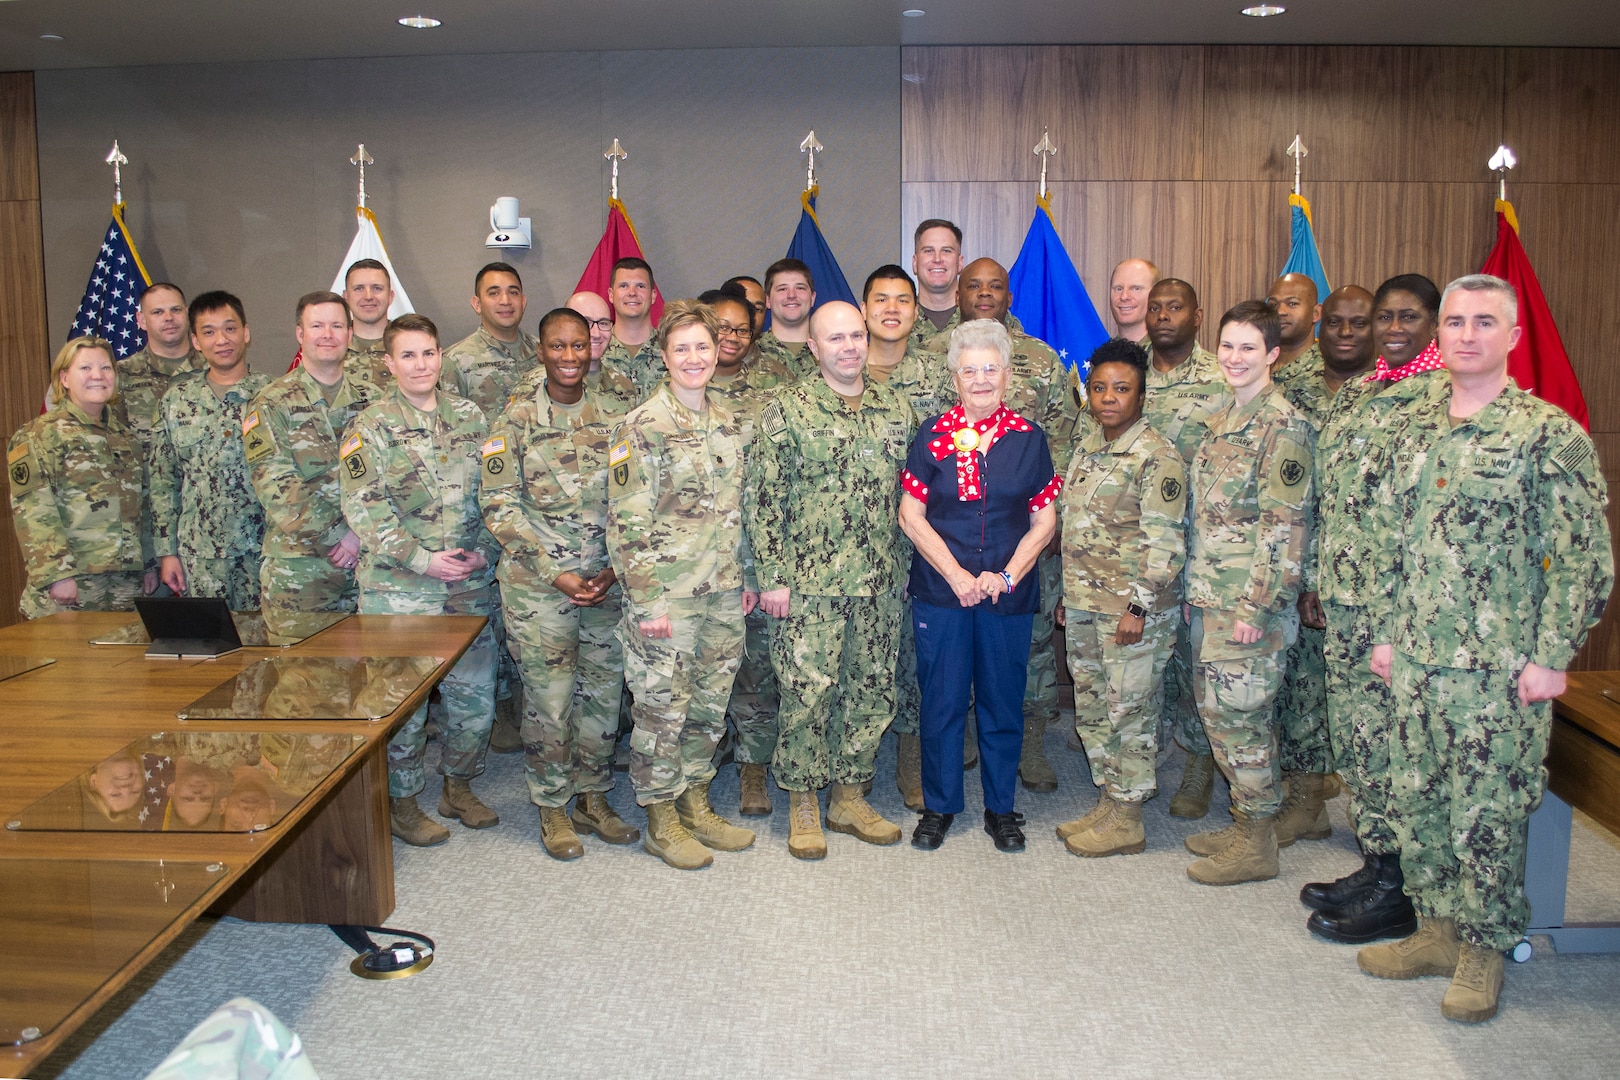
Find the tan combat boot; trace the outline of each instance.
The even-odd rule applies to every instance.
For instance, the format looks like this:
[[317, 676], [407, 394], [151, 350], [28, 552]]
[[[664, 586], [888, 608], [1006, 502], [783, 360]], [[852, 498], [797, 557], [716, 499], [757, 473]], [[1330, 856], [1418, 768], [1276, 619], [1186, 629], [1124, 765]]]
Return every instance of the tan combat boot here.
[[468, 780], [446, 776], [444, 780], [443, 791], [438, 808], [438, 815], [460, 820], [464, 826], [475, 829], [489, 828], [499, 823], [498, 815], [487, 806], [472, 792]]
[[524, 750], [520, 732], [521, 716], [521, 698], [516, 692], [510, 698], [497, 700], [495, 707], [495, 714], [490, 736], [489, 747], [491, 752], [505, 754]]
[[1078, 856], [1095, 858], [1108, 856], [1137, 854], [1145, 851], [1145, 833], [1142, 821], [1143, 807], [1141, 803], [1111, 801], [1109, 813], [1085, 829], [1074, 833], [1065, 838], [1065, 845], [1070, 852]]
[[1187, 873], [1192, 880], [1208, 885], [1224, 886], [1275, 878], [1279, 872], [1277, 848], [1273, 825], [1274, 816], [1250, 817], [1245, 814], [1236, 814], [1234, 824], [1236, 833], [1232, 842], [1216, 854], [1196, 861], [1188, 866]]
[[902, 795], [904, 805], [910, 810], [921, 811], [924, 807], [921, 779], [920, 735], [899, 734], [898, 739], [896, 769], [896, 785]]
[[1179, 786], [1170, 803], [1169, 812], [1171, 816], [1189, 819], [1199, 819], [1207, 814], [1213, 790], [1214, 759], [1210, 754], [1189, 754]]
[[1467, 1023], [1479, 1023], [1490, 1019], [1497, 1014], [1499, 994], [1504, 981], [1504, 954], [1499, 951], [1462, 941], [1458, 961], [1452, 981], [1443, 998], [1441, 1009], [1443, 1016], [1450, 1020]]
[[658, 857], [675, 869], [694, 870], [710, 866], [714, 858], [707, 848], [696, 840], [681, 822], [674, 801], [664, 801], [646, 805], [647, 827], [643, 841], [644, 850]]
[[1111, 813], [1114, 803], [1105, 791], [1099, 791], [1098, 801], [1089, 811], [1080, 817], [1060, 824], [1056, 828], [1057, 837], [1066, 840], [1070, 836], [1090, 828], [1099, 823]]
[[1358, 951], [1357, 962], [1362, 971], [1375, 977], [1389, 979], [1410, 979], [1428, 976], [1453, 976], [1458, 968], [1461, 947], [1453, 918], [1430, 918], [1419, 916], [1419, 930], [1414, 934], [1398, 941], [1366, 946]]
[[390, 798], [391, 831], [393, 836], [410, 845], [420, 847], [433, 846], [446, 842], [450, 835], [448, 829], [430, 819], [420, 808], [415, 796]]
[[733, 825], [714, 812], [708, 798], [709, 781], [690, 783], [675, 802], [680, 822], [693, 837], [706, 847], [723, 851], [740, 851], [754, 844], [755, 835], [753, 831]]
[[1237, 837], [1238, 829], [1236, 821], [1221, 830], [1200, 832], [1191, 835], [1184, 840], [1184, 846], [1190, 853], [1203, 857], [1214, 856], [1224, 849]]
[[1057, 776], [1044, 751], [1045, 719], [1025, 716], [1024, 728], [1018, 772], [1022, 784], [1026, 789], [1036, 792], [1054, 792], [1058, 786]]
[[767, 766], [763, 764], [740, 763], [739, 768], [739, 811], [742, 816], [767, 816], [771, 814], [773, 807], [767, 791]]
[[591, 792], [578, 795], [570, 817], [576, 830], [593, 834], [608, 844], [627, 845], [635, 842], [641, 838], [640, 830], [624, 821], [611, 807], [604, 793]]
[[1290, 847], [1297, 839], [1320, 840], [1331, 836], [1332, 831], [1325, 803], [1327, 796], [1327, 775], [1321, 773], [1291, 772], [1285, 774], [1287, 793], [1274, 822], [1278, 848]]
[[819, 803], [815, 791], [790, 791], [790, 830], [788, 842], [790, 854], [799, 859], [814, 860], [824, 859], [828, 851], [822, 829]]
[[552, 807], [540, 806], [539, 810], [540, 841], [545, 851], [555, 859], [566, 861], [579, 858], [584, 854], [584, 848], [571, 820], [562, 807]]
[[902, 831], [899, 826], [885, 819], [872, 808], [861, 793], [860, 785], [834, 784], [830, 790], [826, 826], [831, 830], [855, 836], [862, 841], [880, 846], [896, 843], [901, 839]]

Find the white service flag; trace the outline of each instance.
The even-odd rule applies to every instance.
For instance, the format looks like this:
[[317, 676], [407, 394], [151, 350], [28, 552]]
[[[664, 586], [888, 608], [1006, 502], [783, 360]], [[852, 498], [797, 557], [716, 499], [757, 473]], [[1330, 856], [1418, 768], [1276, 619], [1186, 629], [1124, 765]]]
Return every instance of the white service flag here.
[[380, 234], [376, 218], [367, 207], [356, 207], [358, 226], [357, 231], [346, 256], [341, 263], [331, 290], [341, 295], [345, 290], [345, 279], [348, 268], [356, 261], [369, 258], [379, 261], [387, 268], [392, 284], [394, 298], [387, 314], [392, 319], [404, 314], [413, 313], [414, 309], [387, 253]]

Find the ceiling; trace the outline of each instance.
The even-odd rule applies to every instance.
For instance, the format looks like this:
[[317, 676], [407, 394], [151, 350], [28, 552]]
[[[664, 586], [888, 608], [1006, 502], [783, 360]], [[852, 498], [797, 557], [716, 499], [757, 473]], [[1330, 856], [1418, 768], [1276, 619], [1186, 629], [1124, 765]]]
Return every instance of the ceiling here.
[[[418, 55], [703, 48], [1077, 43], [1431, 44], [1620, 47], [1620, 4], [1612, 0], [1476, 0], [1445, 3], [1404, 0], [1286, 0], [1288, 13], [1268, 19], [1243, 17], [1243, 0], [431, 0], [0, 0], [0, 70]], [[412, 30], [397, 25], [396, 18], [417, 13], [444, 20], [436, 30]], [[921, 18], [905, 18], [900, 12], [913, 7], [927, 10]], [[40, 40], [45, 33], [62, 35], [62, 41]]]

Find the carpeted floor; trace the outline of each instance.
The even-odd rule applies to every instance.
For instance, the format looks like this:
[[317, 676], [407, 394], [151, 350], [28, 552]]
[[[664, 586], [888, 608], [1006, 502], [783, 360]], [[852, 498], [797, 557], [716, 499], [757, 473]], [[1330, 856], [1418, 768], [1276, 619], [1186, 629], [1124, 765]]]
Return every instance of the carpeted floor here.
[[[1509, 964], [1501, 1014], [1486, 1026], [1453, 1025], [1438, 1014], [1445, 981], [1380, 982], [1357, 971], [1353, 948], [1312, 939], [1296, 895], [1303, 882], [1339, 876], [1359, 861], [1337, 800], [1333, 838], [1284, 850], [1278, 880], [1218, 890], [1187, 880], [1182, 837], [1226, 820], [1221, 808], [1200, 824], [1168, 818], [1166, 795], [1148, 804], [1146, 854], [1091, 862], [1070, 856], [1051, 830], [1095, 801], [1084, 761], [1054, 730], [1045, 742], [1062, 781], [1056, 794], [1018, 793], [1032, 843], [1023, 855], [998, 854], [980, 827], [976, 776], [969, 779], [968, 810], [938, 852], [871, 847], [832, 833], [826, 862], [799, 863], [786, 854], [786, 795], [780, 791], [756, 846], [695, 874], [674, 872], [635, 846], [616, 850], [587, 837], [585, 858], [559, 865], [538, 849], [535, 813], [525, 802], [519, 756], [495, 757], [477, 788], [504, 818], [499, 827], [476, 834], [453, 824], [452, 842], [435, 850], [396, 849], [399, 908], [389, 923], [435, 936], [440, 949], [430, 970], [404, 982], [365, 982], [348, 974], [349, 951], [325, 928], [204, 921], [45, 1065], [44, 1075], [76, 1079], [142, 1077], [210, 1010], [238, 993], [257, 998], [300, 1034], [324, 1079], [472, 1077], [1239, 1077], [1610, 1078], [1620, 1075], [1620, 956], [1556, 955], [1542, 938], [1528, 964]], [[1573, 848], [1568, 920], [1620, 920], [1620, 846], [1577, 818]], [[893, 783], [893, 736], [885, 740], [873, 804], [911, 830]], [[716, 805], [729, 816], [736, 807], [736, 769], [725, 767], [716, 783]], [[623, 773], [614, 805], [640, 825]], [[1179, 753], [1160, 772], [1172, 791], [1181, 768]]]

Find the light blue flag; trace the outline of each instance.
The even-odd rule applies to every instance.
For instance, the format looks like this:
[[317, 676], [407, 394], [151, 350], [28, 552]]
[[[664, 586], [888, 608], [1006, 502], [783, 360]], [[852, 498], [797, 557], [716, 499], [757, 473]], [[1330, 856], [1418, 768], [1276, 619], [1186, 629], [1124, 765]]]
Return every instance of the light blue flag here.
[[1332, 291], [1314, 238], [1308, 200], [1297, 194], [1291, 194], [1289, 200], [1291, 208], [1291, 246], [1289, 256], [1280, 274], [1298, 273], [1311, 278], [1317, 286], [1319, 302], [1326, 299]]
[[1009, 272], [1009, 288], [1013, 296], [1010, 310], [1022, 324], [1025, 332], [1050, 344], [1076, 379], [1083, 383], [1090, 355], [1110, 337], [1096, 311], [1078, 273], [1053, 225], [1048, 201], [1041, 199], [1018, 257]]
[[817, 187], [803, 193], [801, 198], [802, 210], [799, 223], [786, 253], [787, 257], [801, 260], [809, 267], [812, 275], [817, 308], [830, 301], [841, 300], [858, 305], [858, 301], [849, 286], [845, 276], [820, 230], [816, 212]]

